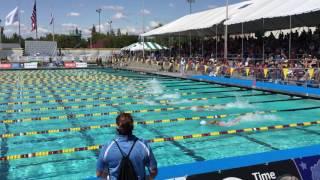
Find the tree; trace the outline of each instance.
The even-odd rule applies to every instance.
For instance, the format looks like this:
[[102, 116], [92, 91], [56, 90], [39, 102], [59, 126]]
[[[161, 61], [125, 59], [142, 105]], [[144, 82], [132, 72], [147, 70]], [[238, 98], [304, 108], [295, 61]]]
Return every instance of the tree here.
[[115, 31], [114, 33], [113, 28], [110, 33], [111, 36], [115, 36]]
[[94, 24], [91, 30], [91, 34], [93, 35], [97, 33], [96, 30], [96, 28]]
[[117, 36], [121, 36], [121, 31], [119, 27], [117, 30]]
[[156, 26], [152, 28], [154, 29], [164, 26], [162, 25], [164, 24], [160, 23]]

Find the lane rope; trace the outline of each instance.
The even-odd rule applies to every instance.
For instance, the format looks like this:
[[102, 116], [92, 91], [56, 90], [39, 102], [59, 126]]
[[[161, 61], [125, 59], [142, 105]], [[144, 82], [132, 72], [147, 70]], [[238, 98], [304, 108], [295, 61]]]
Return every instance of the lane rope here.
[[[58, 129], [54, 129], [38, 131], [23, 132], [4, 134], [0, 134], [0, 138], [11, 138], [21, 136], [31, 136], [41, 134], [50, 134], [66, 132], [75, 132], [91, 130], [98, 129], [113, 127], [117, 127], [115, 123], [109, 123], [111, 124], [97, 125], [89, 126], [75, 127]], [[210, 120], [220, 118], [222, 116], [221, 114], [219, 118], [217, 115], [210, 116], [212, 115], [207, 115], [209, 116], [202, 116], [186, 117], [182, 117], [170, 119], [158, 120], [154, 120], [138, 121], [133, 123], [136, 125], [149, 125], [163, 123], [183, 122], [186, 121], [206, 120]], [[255, 112], [259, 114], [265, 114], [269, 112], [267, 112]], [[247, 113], [245, 114], [239, 115], [239, 116], [251, 114], [252, 113]], [[233, 115], [228, 115], [231, 116]]]
[[[59, 120], [63, 120], [76, 118], [91, 117], [102, 117], [112, 115], [117, 115], [121, 113], [118, 111], [114, 111], [112, 112], [91, 113], [85, 114], [72, 114], [56, 116], [41, 117], [25, 118], [17, 119], [5, 120], [1, 120], [0, 123], [5, 124], [22, 123], [36, 121], [40, 121]], [[319, 109], [320, 107], [320, 106], [314, 106], [316, 107], [297, 108], [291, 109], [273, 110], [263, 111], [251, 112], [241, 113], [225, 114], [221, 114], [211, 115], [215, 118], [213, 119], [223, 118], [231, 116], [241, 116], [245, 115], [262, 114], [271, 113], [284, 112], [297, 111], [306, 110]], [[165, 108], [151, 109], [135, 110], [123, 111], [126, 113], [130, 113], [130, 114], [134, 113], [161, 112], [167, 111], [182, 110], [190, 110], [194, 108], [195, 107], [174, 107], [172, 108]], [[210, 108], [210, 106], [206, 105], [204, 106], [196, 106], [199, 108]]]
[[[134, 82], [131, 82], [128, 84], [121, 83], [120, 85], [114, 84], [95, 84], [85, 85], [80, 84], [80, 87], [76, 85], [55, 86], [49, 87], [33, 88], [20, 88], [22, 89], [24, 94], [31, 94], [46, 93], [50, 93], [49, 89], [52, 89], [56, 91], [60, 91], [76, 89], [80, 89], [93, 90], [104, 90], [105, 88], [114, 89], [125, 88], [131, 85], [133, 87], [137, 89], [142, 89], [147, 88], [151, 85], [144, 83], [142, 83], [138, 84]], [[169, 85], [161, 85], [167, 88], [177, 87], [184, 86], [182, 87], [191, 86], [198, 86], [202, 89], [203, 88], [213, 88], [211, 89], [220, 88], [226, 88], [228, 87], [220, 86], [215, 86], [207, 84], [190, 85], [180, 84], [178, 83], [173, 86]], [[9, 94], [13, 92], [14, 96], [22, 91], [15, 90], [11, 91], [3, 90], [4, 91], [0, 91], [0, 94]], [[179, 88], [173, 90], [187, 90], [183, 88], [178, 89]], [[190, 88], [188, 89], [192, 89], [194, 88]], [[200, 86], [204, 86], [205, 87], [202, 87]]]
[[[162, 94], [149, 94], [151, 95], [147, 95], [127, 96], [114, 96], [95, 98], [83, 98], [67, 99], [59, 100], [53, 99], [49, 100], [23, 101], [4, 102], [0, 102], [0, 105], [9, 105], [20, 104], [24, 105], [31, 104], [40, 104], [62, 102], [66, 103], [71, 102], [91, 102], [95, 100], [110, 100], [123, 99], [134, 98], [153, 97], [159, 97], [164, 95]], [[183, 96], [188, 95], [207, 94], [221, 93], [224, 92], [236, 92], [247, 91], [245, 90], [232, 90], [228, 91], [222, 91], [196, 92], [178, 93]], [[122, 95], [118, 92], [102, 91], [105, 92], [101, 94], [106, 95], [111, 95], [109, 94], [118, 95]], [[172, 89], [168, 90], [164, 90], [163, 92], [171, 92], [172, 94], [172, 90], [178, 91], [178, 89]], [[28, 96], [31, 97], [35, 97], [35, 99], [42, 99], [42, 96]], [[68, 97], [67, 95], [63, 94], [60, 95], [61, 98]], [[99, 92], [94, 92], [91, 94], [98, 93], [98, 95], [101, 91]], [[11, 97], [11, 99], [18, 99], [18, 97], [15, 98]], [[82, 92], [81, 90], [77, 90], [77, 92]], [[47, 96], [53, 98], [50, 96], [50, 95]], [[55, 92], [57, 91], [52, 91]], [[67, 91], [70, 92], [72, 91]]]
[[[314, 121], [299, 123], [295, 123], [283, 125], [266, 126], [253, 128], [248, 128], [231, 130], [211, 132], [198, 134], [186, 135], [176, 136], [161, 138], [157, 138], [146, 140], [150, 143], [157, 143], [173, 141], [179, 141], [189, 139], [195, 139], [207, 137], [215, 137], [225, 135], [232, 135], [241, 133], [264, 132], [272, 130], [279, 130], [297, 127], [305, 127], [314, 125], [318, 125], [320, 124], [320, 120], [316, 121]], [[0, 161], [8, 161], [22, 159], [38, 157], [43, 157], [60, 154], [69, 154], [77, 152], [86, 151], [98, 150], [102, 148], [103, 145], [93, 145], [91, 146], [79, 147], [63, 149], [59, 150], [47, 151], [34, 152], [32, 153], [12, 155], [0, 157]]]
[[[51, 89], [53, 89], [54, 92], [60, 93], [71, 92], [80, 92], [87, 91], [108, 90], [118, 90], [122, 88], [126, 88], [126, 87], [131, 84], [127, 84], [126, 86], [103, 85], [91, 86], [84, 86], [80, 87], [74, 86], [60, 88], [50, 88]], [[42, 90], [27, 91], [23, 91], [23, 94], [26, 95], [37, 95], [45, 93], [50, 94], [52, 91], [48, 90], [49, 88], [45, 88], [40, 89]], [[0, 95], [8, 95], [6, 94], [20, 95], [20, 91], [16, 90], [12, 90], [14, 91], [4, 91], [0, 92]], [[212, 89], [227, 88], [223, 86], [219, 86], [205, 85], [206, 86], [199, 88], [202, 89]], [[174, 88], [176, 89], [166, 89], [162, 91], [167, 92], [169, 92], [173, 90], [177, 90], [175, 91], [182, 90], [190, 90], [195, 88]], [[139, 90], [141, 89], [145, 89], [149, 87], [148, 85], [141, 85], [139, 86], [136, 85], [132, 86], [132, 87]], [[93, 88], [84, 89], [87, 87], [91, 87]], [[175, 87], [176, 86], [171, 86], [171, 87]], [[74, 88], [75, 89], [70, 89], [70, 88]], [[179, 85], [177, 86], [178, 87], [179, 87]]]
[[[134, 101], [136, 102], [115, 103], [109, 103], [99, 104], [101, 103], [95, 104], [83, 105], [63, 106], [57, 106], [42, 108], [44, 107], [34, 108], [14, 109], [9, 109], [0, 111], [0, 113], [8, 113], [27, 112], [31, 112], [38, 111], [42, 112], [54, 110], [59, 111], [79, 109], [89, 109], [105, 107], [110, 106], [117, 106], [138, 105], [149, 105], [145, 102], [141, 101]], [[258, 101], [248, 102], [248, 104], [254, 104], [263, 103], [276, 102], [287, 101], [302, 100], [302, 98], [291, 98], [287, 99], [273, 100], [262, 101]], [[192, 102], [200, 101], [204, 101], [208, 100], [217, 99], [217, 97], [213, 96], [211, 97], [191, 98], [185, 98], [184, 100]], [[174, 105], [174, 101], [166, 100], [156, 100], [155, 103], [159, 103], [159, 105], [167, 105], [173, 103]], [[210, 105], [210, 109], [218, 106], [224, 106], [228, 104], [229, 103], [225, 103], [223, 104], [214, 104]], [[120, 99], [123, 96], [118, 96], [120, 97], [111, 97], [108, 99], [114, 98]], [[100, 101], [103, 98], [99, 98]], [[106, 97], [104, 100], [108, 100]], [[144, 97], [140, 97], [138, 98], [142, 98]]]

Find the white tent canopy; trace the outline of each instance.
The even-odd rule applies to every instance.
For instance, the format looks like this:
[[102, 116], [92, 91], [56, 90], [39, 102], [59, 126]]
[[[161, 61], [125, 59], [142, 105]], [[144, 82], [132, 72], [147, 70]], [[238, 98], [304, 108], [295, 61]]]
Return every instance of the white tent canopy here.
[[[294, 27], [311, 26], [315, 26], [320, 24], [320, 1], [318, 0], [252, 0], [253, 4], [243, 9], [237, 14], [238, 15], [231, 18], [223, 24], [231, 25], [231, 32], [235, 33], [241, 31], [241, 24], [244, 23], [244, 28], [246, 32], [252, 32], [263, 29], [266, 30], [288, 29]], [[290, 16], [291, 18], [291, 27], [290, 24]]]
[[[226, 8], [224, 7], [220, 7], [218, 8], [212, 9], [192, 14], [184, 16], [174, 21], [156, 29], [150, 31], [146, 33], [141, 35], [142, 36], [152, 36], [168, 34], [176, 34], [185, 32], [193, 30], [201, 30], [211, 28], [215, 25], [221, 24], [225, 19], [226, 17]], [[232, 17], [248, 6], [253, 2], [250, 1], [246, 1], [235, 4], [229, 6], [229, 18]]]
[[136, 43], [135, 43], [121, 49], [123, 51], [143, 51], [143, 49], [146, 51], [152, 51], [165, 50], [169, 49], [167, 47], [159, 45], [159, 44], [152, 42], [144, 42], [144, 45], [143, 42], [138, 42]]
[[[244, 23], [244, 32], [253, 32], [261, 30], [269, 30], [290, 29], [290, 15], [291, 17], [291, 27], [315, 26], [320, 24], [320, 0], [250, 0], [231, 5], [229, 7], [229, 19], [225, 22], [226, 14], [226, 7], [220, 7], [184, 16], [163, 26], [143, 34], [141, 36], [177, 35], [188, 35], [188, 32], [195, 32], [199, 35], [211, 35], [215, 34], [215, 25], [223, 26], [223, 22], [230, 26], [229, 33], [240, 33], [242, 30], [242, 23]], [[219, 34], [223, 34], [223, 29], [218, 29]]]

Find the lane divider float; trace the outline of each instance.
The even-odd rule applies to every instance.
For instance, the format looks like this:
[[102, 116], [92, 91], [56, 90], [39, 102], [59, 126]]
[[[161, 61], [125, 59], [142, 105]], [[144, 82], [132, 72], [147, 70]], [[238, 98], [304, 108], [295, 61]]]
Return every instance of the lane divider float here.
[[[0, 124], [5, 124], [22, 123], [36, 121], [41, 121], [58, 120], [62, 120], [78, 118], [91, 117], [102, 117], [112, 115], [117, 115], [121, 113], [118, 111], [114, 111], [112, 112], [91, 113], [83, 114], [72, 114], [56, 116], [40, 117], [24, 118], [18, 119], [4, 120], [0, 120]], [[314, 107], [299, 108], [289, 109], [276, 110], [260, 111], [255, 112], [239, 113], [227, 114], [223, 114], [211, 115], [216, 119], [221, 118], [225, 118], [231, 116], [239, 116], [257, 114], [275, 113], [282, 112], [298, 111], [305, 110], [319, 109], [320, 107], [320, 106], [316, 106]], [[163, 108], [151, 109], [133, 110], [123, 111], [126, 113], [139, 113], [158, 112], [156, 113], [168, 111], [183, 110], [192, 110], [195, 106], [191, 107], [187, 106], [183, 106], [181, 107]], [[208, 108], [211, 106], [206, 105], [204, 106], [197, 106], [197, 108]]]
[[[262, 132], [264, 132], [274, 130], [280, 130], [292, 128], [297, 127], [305, 127], [314, 125], [318, 125], [320, 124], [320, 120], [318, 121], [314, 121], [298, 123], [295, 123], [283, 125], [265, 126], [261, 127], [251, 128], [238, 129], [222, 131], [211, 132], [198, 134], [185, 135], [168, 137], [158, 138], [157, 138], [146, 140], [150, 143], [158, 143], [174, 141], [179, 141], [189, 139], [195, 139], [207, 137], [215, 137], [225, 135], [231, 135], [243, 133]], [[63, 149], [59, 150], [47, 151], [43, 151], [24, 154], [21, 154], [5, 156], [0, 157], [0, 161], [7, 161], [14, 160], [31, 158], [38, 157], [43, 157], [60, 154], [69, 154], [77, 152], [86, 151], [92, 151], [101, 149], [104, 145], [93, 145], [91, 146], [79, 147]]]
[[[75, 132], [91, 130], [98, 129], [114, 127], [116, 127], [116, 123], [110, 123], [112, 124], [96, 125], [91, 126], [73, 127], [69, 128], [55, 129], [39, 131], [22, 132], [5, 134], [0, 134], [0, 138], [11, 138], [21, 136], [31, 136], [41, 134], [50, 134], [66, 132]], [[207, 120], [211, 120], [221, 118], [228, 117], [225, 115], [210, 115], [206, 116], [202, 116], [184, 117], [180, 117], [171, 119], [155, 120], [137, 121], [133, 123], [136, 125], [150, 125], [164, 123], [184, 122], [187, 121]], [[265, 114], [269, 112], [267, 112], [255, 112], [258, 114]], [[238, 116], [253, 114], [251, 113], [252, 112], [244, 114]], [[233, 115], [228, 115], [231, 116]]]
[[[41, 112], [56, 110], [57, 111], [61, 111], [73, 109], [89, 109], [105, 107], [112, 106], [117, 106], [138, 105], [148, 105], [144, 102], [141, 102], [137, 101], [139, 102], [135, 102], [115, 103], [94, 104], [84, 105], [62, 106], [47, 107], [43, 108], [44, 107], [34, 108], [14, 109], [2, 110], [0, 113], [7, 113], [28, 112], [40, 111]], [[247, 102], [250, 104], [266, 103], [270, 102], [285, 101], [297, 100], [301, 100], [301, 98], [292, 98], [288, 99], [273, 100], [263, 101], [259, 101]], [[192, 102], [199, 101], [204, 101], [208, 100], [217, 99], [218, 98], [214, 96], [212, 97], [191, 98], [185, 98], [184, 100]], [[161, 105], [167, 105], [173, 102], [169, 100], [156, 100], [155, 103], [159, 103]], [[224, 106], [228, 104], [226, 103], [224, 104], [213, 104], [209, 105], [211, 109], [212, 108], [219, 106]], [[118, 96], [120, 97], [111, 97], [108, 99], [113, 98], [122, 98], [122, 96]], [[103, 98], [99, 98], [100, 101]], [[104, 100], [109, 100], [105, 98]], [[142, 98], [144, 97], [140, 97], [138, 98]]]

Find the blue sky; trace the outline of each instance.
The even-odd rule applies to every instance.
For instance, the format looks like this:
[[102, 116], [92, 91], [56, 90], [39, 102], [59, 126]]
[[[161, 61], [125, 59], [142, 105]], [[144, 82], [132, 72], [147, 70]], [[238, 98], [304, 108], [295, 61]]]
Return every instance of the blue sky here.
[[[89, 30], [93, 24], [98, 25], [98, 14], [95, 10], [99, 8], [103, 9], [101, 16], [101, 32], [106, 32], [110, 29], [106, 21], [113, 20], [112, 27], [114, 29], [120, 28], [122, 32], [128, 32], [132, 34], [139, 34], [142, 30], [142, 14], [144, 14], [145, 20], [145, 27], [146, 31], [159, 23], [167, 23], [189, 13], [189, 6], [186, 2], [186, 0], [145, 0], [144, 11], [142, 0], [37, 0], [38, 18], [38, 30], [41, 35], [52, 32], [52, 28], [49, 24], [51, 12], [53, 12], [55, 19], [55, 28], [57, 33], [68, 33], [76, 27], [82, 30], [85, 36], [89, 35]], [[34, 36], [34, 33], [30, 33], [31, 23], [30, 18], [34, 0], [1, 0], [0, 11], [0, 19], [2, 19], [2, 25], [7, 14], [17, 6], [19, 6], [21, 11], [21, 32], [23, 36]], [[193, 6], [193, 11], [196, 12], [224, 5], [225, 0], [196, 0]], [[11, 34], [17, 31], [17, 26], [5, 27], [5, 34]], [[232, 3], [238, 2], [241, 0], [228, 0]]]

